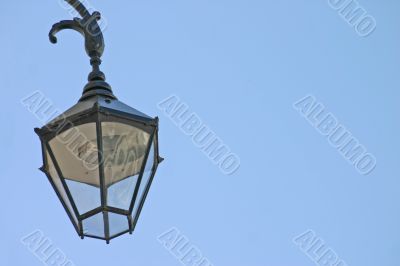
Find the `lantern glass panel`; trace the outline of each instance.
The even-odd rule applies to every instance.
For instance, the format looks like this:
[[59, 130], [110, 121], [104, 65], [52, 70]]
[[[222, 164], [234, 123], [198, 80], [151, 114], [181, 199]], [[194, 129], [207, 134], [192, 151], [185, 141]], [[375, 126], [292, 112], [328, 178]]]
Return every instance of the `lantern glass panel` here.
[[88, 123], [73, 127], [63, 132], [50, 140], [49, 144], [54, 155], [61, 170], [63, 177], [67, 179], [99, 187], [100, 184], [98, 166], [98, 155], [96, 129], [96, 123]]
[[128, 209], [132, 198], [139, 174], [143, 165], [146, 152], [150, 137], [150, 134], [137, 127], [117, 122], [102, 122], [102, 130], [103, 150], [105, 183], [107, 190], [107, 205], [122, 209]]
[[78, 220], [76, 216], [70, 201], [65, 190], [61, 180], [54, 166], [54, 164], [47, 150], [47, 148], [45, 152], [46, 156], [46, 161], [47, 163], [45, 167], [47, 172], [50, 176], [51, 179], [61, 198], [64, 202], [68, 210], [72, 216], [74, 221], [77, 226], [78, 224]]
[[85, 213], [98, 207], [101, 205], [99, 172], [98, 165], [98, 156], [96, 128], [96, 123], [88, 123], [74, 127], [63, 132], [51, 140], [49, 144], [58, 164], [78, 210], [80, 214]]
[[138, 175], [137, 175], [130, 177], [116, 183], [112, 185], [108, 188], [108, 196], [107, 200], [108, 206], [114, 207], [126, 210], [128, 210], [130, 206], [135, 189], [136, 183], [137, 183]]
[[83, 229], [83, 231], [85, 235], [101, 237], [105, 238], [104, 227], [103, 213], [99, 213], [86, 219], [82, 221]]
[[78, 182], [70, 180], [66, 180], [66, 183], [74, 201], [77, 207], [80, 214], [83, 214], [92, 210], [100, 206], [101, 204], [101, 200], [100, 189], [97, 187], [83, 183]]
[[133, 221], [134, 221], [136, 217], [137, 220], [137, 214], [140, 204], [144, 197], [146, 187], [148, 186], [151, 177], [153, 172], [153, 168], [155, 160], [155, 155], [154, 151], [155, 147], [154, 142], [153, 142], [150, 148], [150, 150], [146, 164], [142, 178], [140, 184], [139, 190], [135, 201], [134, 208], [132, 213]]
[[116, 235], [125, 231], [129, 230], [129, 222], [127, 216], [125, 216], [109, 212], [108, 214], [109, 222], [110, 237], [112, 237]]

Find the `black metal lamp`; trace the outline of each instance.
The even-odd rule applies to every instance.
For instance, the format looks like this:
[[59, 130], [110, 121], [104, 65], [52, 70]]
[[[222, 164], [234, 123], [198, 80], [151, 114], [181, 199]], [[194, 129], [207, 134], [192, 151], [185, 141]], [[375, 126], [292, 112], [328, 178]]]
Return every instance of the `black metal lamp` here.
[[90, 14], [83, 4], [76, 0], [65, 0], [83, 17], [62, 21], [54, 25], [49, 34], [51, 43], [58, 42], [54, 34], [65, 29], [73, 29], [84, 35], [86, 51], [90, 58], [93, 69], [88, 78], [88, 82], [78, 103], [43, 127], [34, 129], [42, 142], [43, 165], [41, 169], [47, 176], [58, 196], [77, 232], [82, 238], [86, 236], [106, 240], [108, 244], [111, 239], [126, 233], [132, 233], [135, 227], [158, 165], [163, 159], [159, 157], [158, 146], [158, 118], [152, 118], [120, 102], [114, 95], [109, 84], [105, 83], [105, 76], [100, 70], [101, 59], [104, 49], [104, 42], [101, 30], [97, 22], [100, 18], [100, 13], [96, 12]]

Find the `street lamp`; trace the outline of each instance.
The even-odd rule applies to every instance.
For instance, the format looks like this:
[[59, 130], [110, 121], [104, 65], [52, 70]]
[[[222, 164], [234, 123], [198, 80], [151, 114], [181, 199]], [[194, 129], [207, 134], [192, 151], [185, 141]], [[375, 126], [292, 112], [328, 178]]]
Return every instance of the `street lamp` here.
[[105, 75], [100, 70], [101, 59], [104, 49], [104, 42], [102, 32], [97, 22], [100, 18], [100, 13], [96, 12], [90, 14], [83, 4], [77, 0], [64, 0], [69, 4], [83, 17], [62, 21], [54, 25], [49, 33], [50, 41], [56, 43], [55, 33], [65, 29], [72, 29], [81, 33], [85, 39], [85, 47], [92, 66], [92, 71], [89, 75], [87, 84], [84, 88], [82, 96], [77, 104], [41, 128], [34, 128], [42, 143], [43, 165], [40, 169], [45, 173], [59, 198], [77, 232], [82, 239], [86, 236], [108, 241], [125, 233], [132, 233], [135, 227], [158, 165], [163, 159], [159, 157], [158, 146], [158, 118], [152, 118], [122, 103], [115, 97], [109, 84], [105, 82]]

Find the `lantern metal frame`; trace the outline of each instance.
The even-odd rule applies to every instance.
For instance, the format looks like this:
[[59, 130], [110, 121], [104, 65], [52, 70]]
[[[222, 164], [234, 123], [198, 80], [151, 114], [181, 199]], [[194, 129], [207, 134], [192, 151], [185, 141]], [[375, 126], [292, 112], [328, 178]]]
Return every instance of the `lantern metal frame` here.
[[[110, 85], [106, 82], [104, 73], [100, 71], [101, 57], [104, 50], [104, 39], [100, 28], [97, 22], [101, 17], [99, 12], [89, 13], [82, 3], [77, 0], [64, 0], [69, 4], [83, 17], [62, 21], [54, 25], [49, 34], [50, 41], [54, 43], [58, 42], [54, 34], [65, 29], [72, 29], [81, 33], [85, 39], [85, 47], [92, 66], [92, 71], [89, 75], [88, 82], [78, 103], [61, 115], [57, 117], [41, 128], [34, 128], [41, 141], [42, 149], [43, 165], [40, 169], [47, 177], [63, 206], [76, 231], [81, 238], [88, 237], [105, 240], [108, 244], [111, 239], [115, 238], [126, 233], [133, 233], [159, 164], [164, 160], [159, 156], [158, 137], [158, 118], [152, 118], [126, 105], [118, 100], [113, 93]], [[100, 190], [101, 206], [84, 213], [80, 213], [61, 169], [49, 142], [67, 130], [88, 123], [95, 123], [96, 129], [98, 156], [98, 174], [100, 181]], [[102, 122], [115, 122], [139, 128], [149, 134], [149, 138], [141, 167], [135, 186], [134, 193], [128, 209], [121, 209], [107, 205], [107, 191], [104, 171]], [[104, 237], [86, 234], [83, 228], [83, 221], [100, 213], [103, 213], [104, 231]], [[109, 212], [127, 217], [128, 229], [117, 234], [110, 235], [108, 216]], [[66, 194], [68, 202], [62, 196], [49, 171], [49, 158], [52, 162]], [[146, 167], [152, 148], [154, 152], [153, 164], [147, 184], [142, 184], [143, 176], [146, 172]], [[138, 198], [141, 185], [145, 185], [141, 199]], [[132, 212], [137, 205], [137, 212]], [[68, 206], [69, 202], [72, 211]]]

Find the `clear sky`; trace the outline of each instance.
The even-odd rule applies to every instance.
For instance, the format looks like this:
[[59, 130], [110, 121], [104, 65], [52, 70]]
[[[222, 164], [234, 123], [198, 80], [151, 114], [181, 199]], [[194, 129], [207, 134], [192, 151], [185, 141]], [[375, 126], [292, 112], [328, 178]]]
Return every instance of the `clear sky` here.
[[[90, 0], [91, 5], [101, 12], [108, 24], [104, 32], [106, 46], [102, 67], [118, 99], [149, 115], [160, 117], [160, 154], [166, 159], [160, 166], [134, 234], [117, 238], [108, 246], [102, 241], [79, 238], [45, 176], [38, 169], [42, 164], [40, 142], [32, 128], [44, 125], [42, 121], [21, 104], [21, 99], [38, 90], [60, 110], [66, 110], [78, 100], [90, 69], [81, 35], [71, 31], [60, 32], [58, 45], [52, 45], [46, 37], [53, 23], [71, 18], [69, 12], [61, 7], [58, 0], [38, 1], [0, 1], [1, 58], [0, 71], [0, 87], [3, 95], [0, 136], [2, 140], [1, 166], [2, 240], [0, 244], [0, 264], [8, 266], [44, 265], [20, 239], [38, 229], [77, 266], [90, 265], [120, 265], [177, 266], [183, 264], [157, 238], [174, 226], [215, 266], [307, 266], [316, 264], [292, 239], [310, 229], [331, 249], [349, 266], [398, 266], [400, 258], [399, 104], [400, 22], [398, 0], [358, 0], [359, 4], [376, 20], [376, 29], [368, 37], [362, 37], [329, 4], [328, 0], [309, 1], [281, 0], [188, 0], [116, 1]], [[232, 175], [225, 175], [159, 107], [158, 103], [175, 94], [195, 112], [241, 160], [241, 167]], [[293, 107], [293, 103], [311, 94], [376, 158], [376, 168], [368, 175], [361, 175], [351, 163]]]

